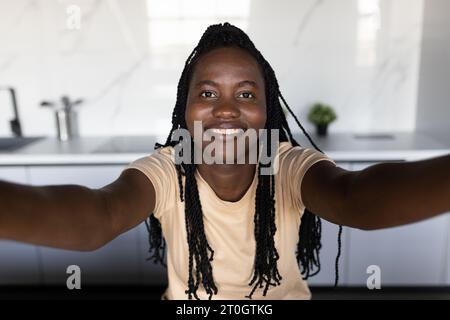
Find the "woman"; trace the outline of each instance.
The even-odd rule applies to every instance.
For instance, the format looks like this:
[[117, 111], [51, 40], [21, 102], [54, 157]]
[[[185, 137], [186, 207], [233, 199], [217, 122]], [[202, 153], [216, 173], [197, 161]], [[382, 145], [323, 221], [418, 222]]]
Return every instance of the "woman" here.
[[[305, 280], [319, 271], [320, 218], [342, 225], [364, 229], [386, 228], [421, 220], [450, 210], [450, 156], [414, 162], [377, 164], [359, 172], [350, 172], [338, 167], [311, 142], [317, 150], [301, 148], [293, 138], [280, 103], [280, 99], [308, 138], [307, 134], [281, 95], [274, 71], [242, 30], [227, 23], [209, 27], [187, 60], [178, 85], [177, 99], [172, 118], [172, 128], [165, 144], [159, 145], [154, 153], [131, 163], [114, 183], [96, 190], [74, 185], [35, 187], [0, 182], [0, 238], [75, 250], [95, 250], [148, 218], [152, 258], [163, 263], [166, 240], [168, 249], [167, 262], [169, 285], [164, 295], [165, 299], [241, 299], [245, 297], [260, 299], [309, 299], [311, 295]], [[203, 139], [198, 143], [191, 141], [183, 145], [193, 148], [182, 149], [183, 161], [179, 160], [181, 142], [171, 138], [179, 130], [186, 130], [195, 137], [196, 121], [201, 122], [203, 131], [212, 130], [224, 144], [222, 149], [216, 148], [213, 156], [224, 159], [232, 153], [226, 145], [233, 145], [235, 132], [266, 129], [280, 134], [277, 140], [268, 135], [266, 148], [276, 144], [277, 170], [270, 174], [263, 174], [264, 165], [260, 162], [262, 149], [257, 148], [258, 162], [237, 163], [238, 152], [232, 154], [234, 163], [197, 163], [194, 158], [194, 149], [204, 151], [213, 143]], [[245, 157], [256, 147], [246, 144]]]

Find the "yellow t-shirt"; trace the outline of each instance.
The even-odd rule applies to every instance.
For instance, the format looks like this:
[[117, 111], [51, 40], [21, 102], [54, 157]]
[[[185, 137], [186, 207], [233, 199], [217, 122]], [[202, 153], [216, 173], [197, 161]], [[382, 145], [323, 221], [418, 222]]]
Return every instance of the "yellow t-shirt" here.
[[[204, 220], [205, 233], [209, 244], [214, 251], [214, 258], [212, 262], [213, 277], [219, 293], [211, 299], [245, 299], [253, 287], [248, 285], [253, 276], [255, 251], [254, 226], [255, 199], [258, 176], [256, 170], [253, 182], [243, 197], [238, 202], [229, 202], [220, 199], [196, 170], [196, 176]], [[315, 163], [322, 160], [333, 161], [325, 155], [313, 149], [292, 146], [291, 142], [281, 142], [279, 146], [279, 169], [275, 178], [275, 199], [276, 225], [275, 244], [279, 254], [278, 267], [282, 279], [280, 286], [270, 286], [265, 297], [261, 294], [263, 290], [258, 288], [253, 294], [252, 299], [310, 299], [311, 295], [306, 282], [302, 279], [295, 255], [299, 238], [298, 233], [301, 217], [305, 208], [302, 202], [300, 188], [302, 179], [306, 171]], [[188, 267], [188, 247], [185, 224], [184, 202], [180, 201], [177, 175], [174, 163], [174, 150], [171, 146], [157, 150], [148, 156], [138, 159], [124, 169], [135, 168], [144, 173], [152, 183], [156, 192], [156, 200], [154, 212], [155, 217], [159, 219], [167, 245], [168, 287], [164, 295], [169, 300], [187, 299]], [[209, 299], [201, 284], [197, 292], [200, 299]]]

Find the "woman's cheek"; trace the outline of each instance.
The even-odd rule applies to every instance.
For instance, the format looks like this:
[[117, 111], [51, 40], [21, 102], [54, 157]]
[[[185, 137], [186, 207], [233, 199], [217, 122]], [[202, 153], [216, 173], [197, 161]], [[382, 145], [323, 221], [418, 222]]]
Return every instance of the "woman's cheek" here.
[[260, 106], [256, 106], [252, 111], [247, 114], [247, 119], [251, 122], [253, 127], [258, 128], [264, 128], [267, 120], [266, 109]]
[[206, 120], [208, 116], [211, 111], [211, 107], [209, 105], [202, 103], [196, 103], [198, 104], [193, 104], [191, 107], [191, 120], [194, 121], [201, 121]]
[[191, 133], [192, 135], [194, 128], [194, 121], [203, 121], [206, 119], [207, 115], [207, 108], [208, 107], [203, 104], [199, 103], [192, 103], [186, 107], [186, 112], [185, 119], [188, 129]]

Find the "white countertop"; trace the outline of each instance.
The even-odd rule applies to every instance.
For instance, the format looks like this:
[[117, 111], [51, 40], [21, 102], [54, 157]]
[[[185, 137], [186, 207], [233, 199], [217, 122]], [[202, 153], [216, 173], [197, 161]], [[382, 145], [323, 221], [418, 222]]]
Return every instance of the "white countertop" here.
[[[67, 142], [61, 142], [54, 138], [45, 138], [34, 143], [12, 152], [0, 152], [0, 166], [43, 165], [85, 165], [89, 164], [98, 165], [124, 165], [153, 152], [155, 142], [165, 143], [166, 137], [146, 136], [124, 136], [122, 137], [83, 137]], [[353, 161], [364, 162], [397, 161], [405, 160], [411, 161], [434, 157], [450, 153], [450, 138], [448, 146], [442, 143], [445, 139], [438, 141], [425, 134], [413, 132], [397, 132], [392, 134], [393, 138], [383, 136], [370, 138], [364, 137], [358, 137], [358, 134], [348, 133], [330, 133], [325, 139], [312, 134], [311, 137], [321, 150], [334, 160], [338, 162], [349, 162]], [[312, 148], [303, 135], [296, 134], [294, 136], [302, 146]]]

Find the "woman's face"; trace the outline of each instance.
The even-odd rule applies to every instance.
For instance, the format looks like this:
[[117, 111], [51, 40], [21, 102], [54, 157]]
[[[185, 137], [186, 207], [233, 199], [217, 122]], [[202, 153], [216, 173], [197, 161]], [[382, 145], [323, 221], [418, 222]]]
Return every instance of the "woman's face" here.
[[[185, 116], [185, 120], [190, 134], [194, 137], [194, 121], [201, 121], [203, 130], [214, 129], [230, 129], [234, 128], [246, 130], [251, 129], [259, 130], [264, 128], [266, 121], [266, 103], [264, 79], [256, 59], [242, 49], [235, 47], [226, 47], [212, 50], [200, 57], [193, 71], [189, 87]], [[215, 150], [221, 154], [214, 156], [226, 157], [226, 145], [230, 140], [224, 139], [223, 150]], [[203, 140], [202, 150], [212, 142]], [[234, 158], [238, 157], [236, 147], [234, 149]], [[246, 146], [247, 153], [250, 146]], [[230, 139], [235, 142], [238, 140]]]

